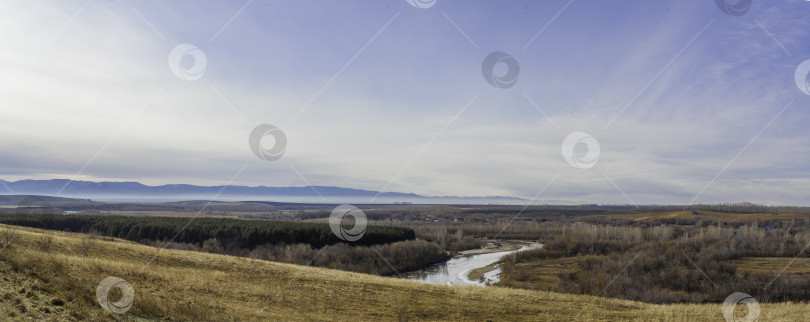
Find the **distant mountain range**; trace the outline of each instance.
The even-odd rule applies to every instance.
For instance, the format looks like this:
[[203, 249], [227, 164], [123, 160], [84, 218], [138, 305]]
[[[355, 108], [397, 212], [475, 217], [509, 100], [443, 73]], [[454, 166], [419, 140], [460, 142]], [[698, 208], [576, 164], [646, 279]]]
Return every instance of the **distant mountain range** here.
[[246, 186], [203, 186], [183, 184], [173, 184], [157, 186], [150, 186], [135, 182], [107, 182], [73, 181], [65, 179], [54, 179], [50, 180], [28, 180], [10, 181], [0, 180], [0, 194], [27, 194], [106, 199], [113, 198], [138, 198], [142, 197], [164, 199], [179, 199], [191, 197], [213, 197], [217, 195], [217, 199], [229, 199], [240, 198], [244, 200], [251, 198], [261, 200], [296, 198], [318, 200], [322, 198], [331, 199], [338, 199], [345, 198], [371, 201], [372, 197], [379, 202], [400, 201], [423, 202], [432, 200], [447, 202], [466, 201], [475, 202], [490, 201], [495, 202], [518, 203], [527, 201], [520, 198], [496, 196], [472, 197], [443, 196], [439, 197], [397, 192], [385, 192], [379, 193], [375, 191], [329, 186], [280, 187], [258, 186], [254, 187]]

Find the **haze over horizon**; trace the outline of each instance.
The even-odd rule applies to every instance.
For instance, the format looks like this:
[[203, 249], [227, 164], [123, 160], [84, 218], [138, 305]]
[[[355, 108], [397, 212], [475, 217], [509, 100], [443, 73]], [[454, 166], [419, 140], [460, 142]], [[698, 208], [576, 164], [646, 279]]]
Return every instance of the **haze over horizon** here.
[[[67, 179], [31, 180], [8, 181], [0, 179], [0, 196], [9, 195], [34, 195], [92, 199], [98, 201], [141, 201], [145, 202], [162, 201], [210, 200], [215, 201], [259, 201], [309, 203], [319, 204], [324, 203], [370, 203], [385, 204], [406, 202], [428, 204], [458, 203], [471, 204], [525, 204], [530, 200], [507, 196], [458, 196], [446, 195], [442, 196], [422, 195], [405, 192], [381, 192], [334, 186], [289, 186], [285, 187], [263, 186], [243, 186], [235, 185], [205, 186], [181, 184], [155, 185], [144, 185], [136, 181], [116, 182], [71, 181]], [[567, 204], [572, 202], [560, 200], [556, 203]], [[535, 200], [538, 202], [549, 203], [549, 200]]]
[[[375, 191], [392, 191], [435, 196], [504, 196], [610, 204], [677, 204], [745, 201], [773, 205], [809, 205], [810, 159], [809, 98], [797, 84], [796, 67], [810, 58], [809, 2], [797, 0], [773, 2], [756, 1], [743, 16], [726, 15], [713, 1], [628, 1], [619, 6], [603, 1], [526, 1], [478, 3], [440, 0], [428, 8], [416, 8], [404, 0], [371, 2], [249, 1], [197, 2], [188, 1], [8, 2], [0, 3], [0, 136], [0, 180], [65, 179], [96, 181], [135, 181], [150, 185], [334, 186]], [[261, 160], [249, 146], [249, 137], [258, 124], [274, 124], [286, 134], [287, 148], [278, 160]], [[586, 167], [572, 166], [561, 154], [565, 139], [575, 132], [587, 133], [599, 146], [598, 161]], [[499, 88], [487, 82], [481, 67], [494, 52], [505, 52], [519, 64], [517, 81]], [[171, 53], [183, 43], [196, 47], [174, 62]], [[498, 63], [492, 73], [503, 76], [511, 69]], [[193, 59], [191, 52], [204, 54], [204, 65]], [[201, 66], [202, 73], [180, 75]], [[575, 153], [584, 158], [581, 143]]]

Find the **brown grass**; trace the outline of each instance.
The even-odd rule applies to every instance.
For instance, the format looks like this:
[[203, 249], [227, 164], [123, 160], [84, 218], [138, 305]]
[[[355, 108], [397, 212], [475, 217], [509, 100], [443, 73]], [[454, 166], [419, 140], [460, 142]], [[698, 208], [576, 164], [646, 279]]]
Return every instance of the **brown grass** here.
[[745, 258], [735, 261], [738, 273], [749, 272], [774, 272], [797, 276], [810, 277], [810, 258], [798, 258], [774, 257], [745, 257]]
[[560, 280], [558, 274], [563, 273], [570, 273], [578, 270], [578, 262], [594, 256], [582, 256], [580, 257], [571, 257], [555, 259], [545, 259], [522, 263], [517, 263], [513, 265], [504, 267], [501, 280], [497, 285], [521, 288], [526, 289], [538, 289], [551, 290], [555, 289]]
[[[182, 320], [340, 320], [389, 321], [405, 318], [411, 320], [656, 320], [666, 321], [723, 320], [720, 305], [653, 305], [630, 301], [559, 293], [492, 287], [457, 287], [424, 284], [391, 278], [220, 255], [174, 250], [163, 250], [156, 261], [146, 265], [156, 253], [156, 248], [116, 239], [100, 238], [84, 257], [72, 251], [81, 241], [81, 234], [12, 227], [19, 236], [11, 246], [0, 252], [0, 319], [34, 320], [136, 320], [140, 318]], [[108, 275], [123, 278], [135, 288], [135, 301], [132, 309], [120, 316], [106, 312], [95, 302], [95, 287]], [[760, 320], [800, 320], [810, 315], [810, 306], [803, 304], [761, 304]], [[36, 245], [45, 236], [51, 236], [52, 243], [46, 252]]]

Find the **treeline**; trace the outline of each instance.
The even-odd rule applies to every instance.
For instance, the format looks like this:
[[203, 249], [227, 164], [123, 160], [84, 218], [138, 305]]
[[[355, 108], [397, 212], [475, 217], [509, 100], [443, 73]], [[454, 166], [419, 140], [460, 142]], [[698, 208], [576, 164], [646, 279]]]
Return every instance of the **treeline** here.
[[511, 218], [502, 218], [491, 220], [487, 222], [453, 221], [436, 222], [432, 221], [375, 221], [375, 225], [386, 225], [409, 228], [415, 230], [417, 237], [442, 244], [445, 241], [447, 250], [456, 251], [479, 247], [473, 244], [476, 238], [495, 239], [544, 240], [552, 237], [559, 231], [561, 224], [557, 222], [521, 219], [513, 220], [514, 214]]
[[[146, 217], [90, 215], [65, 215], [15, 214], [0, 216], [0, 223], [45, 229], [87, 233], [94, 232], [104, 236], [116, 237], [138, 242], [149, 241], [172, 240], [176, 242], [200, 245], [206, 240], [215, 239], [229, 243], [243, 249], [252, 249], [263, 244], [307, 244], [316, 248], [343, 242], [331, 230], [327, 223], [303, 223], [272, 221], [262, 221], [216, 218]], [[401, 227], [368, 226], [363, 238], [351, 244], [368, 246], [414, 239], [416, 234], [412, 229]]]
[[747, 202], [743, 202], [739, 203], [728, 203], [706, 204], [688, 205], [685, 209], [722, 212], [731, 213], [810, 213], [810, 207], [788, 206], [769, 206]]
[[[706, 227], [687, 230], [668, 227], [620, 227], [580, 224], [567, 225], [540, 249], [517, 253], [504, 257], [502, 264], [503, 271], [500, 285], [514, 287], [603, 296], [655, 303], [688, 303], [722, 302], [731, 292], [743, 292], [752, 295], [760, 302], [806, 301], [810, 298], [810, 277], [798, 274], [781, 274], [777, 271], [738, 271], [738, 260], [749, 257], [780, 257], [788, 259], [809, 256], [805, 249], [810, 239], [810, 231], [772, 230], [768, 232], [750, 225], [739, 228]], [[558, 271], [556, 282], [549, 283], [525, 267], [562, 263], [562, 259], [574, 266]]]
[[737, 203], [694, 204], [692, 205], [603, 205], [591, 204], [564, 206], [557, 206], [549, 205], [528, 207], [526, 211], [538, 210], [581, 211], [615, 211], [638, 212], [663, 211], [695, 210], [731, 213], [769, 213], [773, 212], [782, 213], [810, 213], [810, 207], [796, 206], [770, 206], [748, 202], [739, 202]]
[[251, 252], [248, 257], [267, 260], [277, 261], [352, 271], [369, 274], [386, 275], [395, 275], [405, 271], [424, 268], [448, 258], [449, 256], [445, 250], [437, 244], [421, 240], [409, 240], [389, 244], [369, 246], [357, 246], [351, 247], [345, 244], [338, 244], [327, 247], [319, 251], [308, 245], [267, 245], [261, 246]]
[[[402, 272], [426, 267], [446, 259], [450, 256], [442, 247], [434, 243], [423, 240], [409, 240], [372, 246], [350, 245], [342, 243], [327, 246], [319, 249], [306, 244], [274, 244], [268, 243], [257, 247], [251, 250], [237, 247], [236, 245], [213, 238], [205, 241], [202, 245], [164, 241], [156, 241], [146, 244], [158, 247], [163, 247], [171, 249], [186, 250], [237, 256], [271, 261], [327, 268], [371, 274], [384, 275], [395, 275]], [[2, 234], [0, 234], [0, 244], [2, 241]]]

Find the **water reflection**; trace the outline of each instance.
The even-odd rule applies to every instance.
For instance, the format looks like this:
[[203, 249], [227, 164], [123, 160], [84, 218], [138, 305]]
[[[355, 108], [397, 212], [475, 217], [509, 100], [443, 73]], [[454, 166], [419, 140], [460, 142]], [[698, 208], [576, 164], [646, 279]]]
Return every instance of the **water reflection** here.
[[403, 278], [427, 283], [440, 284], [473, 285], [488, 285], [498, 282], [501, 271], [500, 267], [484, 274], [484, 281], [474, 281], [469, 279], [467, 275], [472, 270], [476, 268], [485, 267], [500, 260], [504, 256], [519, 251], [542, 247], [542, 245], [537, 243], [532, 243], [523, 246], [517, 250], [491, 253], [468, 255], [458, 255], [446, 261], [421, 270], [403, 274]]

